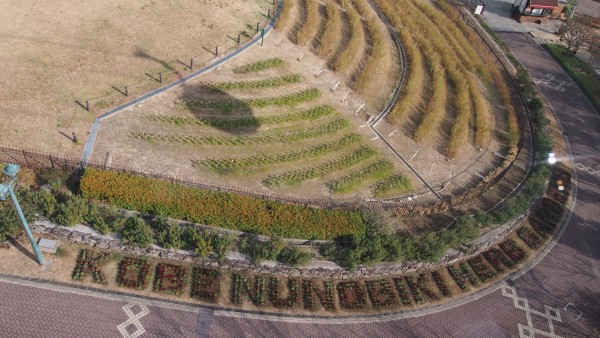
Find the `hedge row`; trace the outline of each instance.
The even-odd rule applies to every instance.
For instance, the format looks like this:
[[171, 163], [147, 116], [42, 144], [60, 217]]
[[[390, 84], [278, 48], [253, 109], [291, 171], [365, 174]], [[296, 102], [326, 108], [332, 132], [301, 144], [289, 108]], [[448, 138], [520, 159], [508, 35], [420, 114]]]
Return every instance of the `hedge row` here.
[[120, 207], [145, 213], [161, 215], [203, 224], [265, 235], [276, 235], [288, 238], [319, 239], [332, 239], [341, 235], [360, 235], [366, 230], [359, 211], [326, 210], [297, 205], [290, 205], [275, 201], [266, 201], [240, 195], [206, 190], [139, 176], [87, 168], [80, 184], [81, 191], [85, 197], [102, 201]]

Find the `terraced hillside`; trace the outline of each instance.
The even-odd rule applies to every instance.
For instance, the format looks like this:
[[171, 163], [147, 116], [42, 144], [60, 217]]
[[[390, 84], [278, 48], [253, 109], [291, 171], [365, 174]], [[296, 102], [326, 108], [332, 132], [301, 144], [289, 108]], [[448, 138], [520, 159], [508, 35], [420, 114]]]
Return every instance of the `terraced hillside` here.
[[[406, 170], [393, 160], [382, 145], [370, 141], [368, 131], [359, 127], [360, 120], [334, 96], [342, 92], [333, 92], [317, 78], [291, 58], [285, 56], [264, 58], [258, 49], [254, 55], [231, 63], [206, 78], [175, 91], [143, 108], [139, 107], [127, 119], [127, 125], [116, 123], [102, 129], [114, 133], [116, 127], [119, 131], [117, 138], [132, 148], [110, 151], [113, 161], [128, 157], [123, 163], [133, 165], [153, 154], [169, 161], [181, 171], [209, 182], [245, 188], [264, 193], [321, 198], [325, 196], [344, 199], [350, 196], [374, 197], [383, 194], [404, 194], [412, 189]], [[160, 170], [150, 163], [154, 172]], [[113, 121], [122, 120], [120, 116]]]
[[[198, 180], [208, 185], [250, 190], [255, 193], [303, 198], [348, 200], [380, 198], [435, 198], [430, 191], [435, 189], [452, 201], [500, 172], [514, 157], [518, 136], [517, 114], [506, 83], [494, 62], [470, 29], [456, 19], [455, 11], [444, 2], [402, 1], [341, 1], [286, 0], [275, 30], [265, 41], [212, 73], [153, 99], [104, 122], [94, 156], [96, 163], [109, 158], [113, 166], [125, 166], [148, 171], [165, 172], [182, 178]], [[375, 134], [370, 123], [386, 105], [399, 81], [402, 85], [397, 100], [377, 128], [385, 141]], [[404, 46], [398, 51], [390, 26]], [[428, 188], [414, 173], [418, 173], [434, 188]]]

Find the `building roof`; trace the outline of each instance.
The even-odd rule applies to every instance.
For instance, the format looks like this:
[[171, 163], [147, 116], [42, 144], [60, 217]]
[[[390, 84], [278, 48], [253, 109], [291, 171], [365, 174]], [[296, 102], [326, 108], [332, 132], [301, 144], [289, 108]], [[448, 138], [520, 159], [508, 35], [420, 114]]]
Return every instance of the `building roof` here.
[[531, 0], [531, 6], [534, 7], [534, 6], [540, 8], [553, 8], [558, 7], [558, 0]]

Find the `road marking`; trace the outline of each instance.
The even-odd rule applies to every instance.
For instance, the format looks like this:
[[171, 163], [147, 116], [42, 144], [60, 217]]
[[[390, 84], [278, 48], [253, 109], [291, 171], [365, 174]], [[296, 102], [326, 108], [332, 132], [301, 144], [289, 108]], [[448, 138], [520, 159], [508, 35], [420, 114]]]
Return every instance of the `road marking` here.
[[[139, 320], [150, 312], [148, 308], [145, 305], [133, 303], [130, 303], [123, 306], [123, 309], [129, 318], [124, 322], [117, 326], [118, 329], [124, 338], [134, 338], [138, 337], [146, 332], [144, 328], [141, 324]], [[135, 306], [137, 306], [142, 310], [135, 315], [131, 309]], [[132, 325], [137, 329], [131, 333], [128, 332], [127, 327]]]
[[545, 84], [561, 92], [565, 92], [565, 87], [569, 87], [575, 84], [572, 82], [568, 82], [556, 79], [554, 75], [550, 74], [546, 74], [544, 78], [533, 78], [533, 81], [537, 84]]
[[[502, 289], [502, 294], [508, 298], [512, 298], [515, 308], [525, 311], [527, 321], [527, 325], [524, 325], [518, 322], [519, 337], [526, 338], [534, 337], [537, 335], [553, 338], [559, 338], [560, 336], [556, 335], [554, 331], [554, 325], [553, 321], [562, 322], [560, 315], [560, 310], [546, 305], [544, 305], [545, 312], [540, 312], [530, 308], [527, 299], [517, 296], [516, 289], [513, 287], [506, 285]], [[541, 317], [546, 318], [548, 322], [549, 330], [548, 332], [533, 327], [531, 314]]]
[[584, 171], [594, 176], [599, 177], [600, 177], [600, 169], [596, 170], [593, 169], [595, 168], [589, 167], [588, 167], [580, 163], [576, 163], [575, 165], [578, 170]]

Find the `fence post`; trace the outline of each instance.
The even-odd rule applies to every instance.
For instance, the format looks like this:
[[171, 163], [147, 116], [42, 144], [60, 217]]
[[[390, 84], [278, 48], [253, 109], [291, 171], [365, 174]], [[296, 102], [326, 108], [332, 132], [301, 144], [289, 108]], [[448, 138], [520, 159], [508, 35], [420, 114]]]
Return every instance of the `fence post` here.
[[125, 88], [125, 96], [128, 96], [128, 86], [125, 86], [124, 90]]

